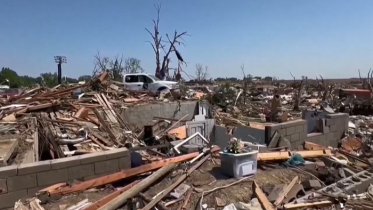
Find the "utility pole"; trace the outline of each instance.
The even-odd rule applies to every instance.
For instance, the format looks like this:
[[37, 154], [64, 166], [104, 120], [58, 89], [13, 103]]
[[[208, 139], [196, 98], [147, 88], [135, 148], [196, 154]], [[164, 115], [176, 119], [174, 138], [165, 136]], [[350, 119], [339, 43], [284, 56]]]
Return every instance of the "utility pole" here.
[[67, 63], [67, 61], [66, 56], [54, 56], [55, 60], [55, 61], [58, 65], [58, 84], [61, 84], [62, 74], [62, 63]]

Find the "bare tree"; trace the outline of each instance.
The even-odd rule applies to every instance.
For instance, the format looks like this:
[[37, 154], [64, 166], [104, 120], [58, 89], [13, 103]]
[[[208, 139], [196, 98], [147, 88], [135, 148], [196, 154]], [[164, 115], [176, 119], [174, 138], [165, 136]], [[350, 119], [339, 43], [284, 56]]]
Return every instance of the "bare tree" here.
[[[183, 41], [183, 36], [187, 35], [187, 32], [178, 33], [175, 29], [174, 35], [172, 39], [171, 40], [167, 33], [166, 36], [168, 40], [168, 41], [163, 40], [161, 34], [160, 36], [159, 27], [161, 5], [155, 5], [155, 8], [157, 12], [157, 16], [156, 20], [153, 19], [154, 30], [152, 32], [146, 28], [145, 29], [151, 36], [152, 37], [152, 41], [148, 41], [151, 45], [155, 54], [156, 62], [156, 69], [155, 76], [161, 79], [163, 79], [169, 74], [168, 69], [168, 65], [170, 61], [169, 57], [170, 53], [175, 52], [176, 55], [179, 61], [184, 62], [183, 58], [182, 58], [180, 53], [176, 50], [176, 46], [174, 45], [181, 45], [181, 44], [185, 46], [185, 43]], [[164, 54], [162, 62], [161, 61], [161, 57], [160, 52], [161, 48], [163, 50]], [[161, 43], [166, 43], [166, 42], [170, 45], [169, 46], [168, 50], [165, 49], [166, 45]]]
[[123, 65], [122, 67], [123, 60], [123, 56], [118, 56], [118, 55], [113, 59], [108, 58], [110, 57], [101, 57], [100, 53], [98, 51], [96, 55], [94, 55], [94, 67], [93, 74], [94, 76], [98, 74], [100, 72], [104, 70], [108, 70], [110, 74], [112, 79], [117, 81], [121, 81], [122, 80], [122, 76], [124, 69]]
[[141, 66], [141, 61], [139, 59], [135, 58], [127, 58], [126, 60], [125, 58], [124, 71], [126, 73], [137, 73], [144, 72], [144, 70]]
[[[318, 83], [319, 91], [319, 95], [321, 95], [321, 91], [320, 90], [322, 90], [323, 94], [322, 93], [323, 97], [322, 95], [322, 101], [326, 101], [329, 97], [330, 96], [333, 89], [334, 89], [334, 85], [330, 85], [324, 81], [323, 77], [320, 75], [319, 75], [321, 79], [321, 84], [319, 81]], [[316, 76], [316, 79], [318, 82], [318, 78]]]
[[362, 79], [360, 74], [360, 70], [358, 69], [360, 81], [362, 82], [362, 87], [365, 89], [370, 89], [373, 93], [373, 89], [371, 84], [371, 80], [373, 76], [373, 71], [370, 69], [368, 72], [367, 77], [366, 79]]
[[97, 74], [103, 70], [107, 70], [109, 66], [110, 61], [108, 57], [101, 57], [100, 53], [98, 51], [94, 56], [94, 65], [93, 76], [97, 75]]
[[247, 78], [246, 79], [246, 75], [244, 69], [244, 64], [242, 64], [241, 69], [241, 70], [243, 74], [243, 80], [244, 84], [243, 95], [244, 99], [243, 103], [245, 106], [246, 102], [246, 99], [248, 86], [248, 82], [249, 82]]
[[116, 81], [122, 81], [123, 77], [124, 67], [122, 64], [123, 64], [123, 56], [120, 56], [119, 58], [118, 54], [113, 61], [112, 59], [110, 62], [110, 67], [109, 72], [111, 73], [111, 77]]
[[201, 64], [196, 64], [196, 80], [199, 81], [206, 80], [208, 76], [208, 68], [206, 65], [205, 67]]
[[303, 82], [304, 81], [302, 77], [302, 79], [299, 84], [296, 83], [296, 79], [295, 78], [292, 74], [293, 73], [289, 72], [291, 76], [292, 76], [294, 81], [293, 86], [294, 89], [297, 88], [297, 91], [295, 95], [294, 105], [293, 110], [298, 111], [300, 111], [300, 106], [299, 108], [301, 97], [301, 93]]

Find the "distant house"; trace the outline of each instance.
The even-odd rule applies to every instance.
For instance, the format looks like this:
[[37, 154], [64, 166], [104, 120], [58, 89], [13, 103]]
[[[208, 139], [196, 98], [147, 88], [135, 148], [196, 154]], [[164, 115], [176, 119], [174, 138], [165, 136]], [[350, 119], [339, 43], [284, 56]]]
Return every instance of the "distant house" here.
[[269, 92], [273, 91], [278, 87], [271, 85], [261, 85], [257, 87], [258, 90], [264, 92]]

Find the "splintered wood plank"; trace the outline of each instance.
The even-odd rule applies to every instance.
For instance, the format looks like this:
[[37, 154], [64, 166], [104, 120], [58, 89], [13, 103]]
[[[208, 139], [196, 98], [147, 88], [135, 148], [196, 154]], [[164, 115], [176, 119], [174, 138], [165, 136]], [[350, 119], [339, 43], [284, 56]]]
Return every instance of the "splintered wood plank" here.
[[138, 167], [125, 170], [96, 178], [78, 183], [70, 185], [63, 185], [56, 189], [47, 188], [39, 191], [40, 194], [44, 194], [42, 193], [47, 191], [50, 196], [55, 195], [64, 195], [77, 192], [82, 192], [88, 189], [102, 186], [122, 180], [131, 177], [161, 168], [171, 163], [175, 163], [184, 162], [188, 160], [192, 159], [196, 157], [201, 153], [198, 152], [192, 153], [172, 158], [170, 158], [158, 161], [143, 165]]
[[295, 177], [294, 177], [290, 184], [285, 187], [287, 188], [283, 188], [285, 189], [280, 193], [278, 197], [274, 203], [275, 206], [277, 206], [281, 205], [284, 199], [292, 188], [293, 188], [296, 183], [298, 183], [298, 176], [297, 176]]
[[255, 180], [253, 183], [253, 188], [257, 197], [258, 197], [259, 202], [261, 203], [263, 208], [266, 210], [275, 210], [275, 208], [268, 199], [267, 197], [256, 182]]

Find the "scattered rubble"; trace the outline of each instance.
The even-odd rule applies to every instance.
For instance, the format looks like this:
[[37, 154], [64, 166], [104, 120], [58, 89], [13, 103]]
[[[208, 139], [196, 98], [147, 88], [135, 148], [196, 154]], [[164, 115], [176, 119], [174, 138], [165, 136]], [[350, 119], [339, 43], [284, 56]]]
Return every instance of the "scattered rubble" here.
[[[307, 80], [295, 81], [289, 85], [274, 81], [270, 84], [262, 84], [258, 81], [244, 81], [240, 83], [211, 84], [203, 85], [183, 83], [178, 90], [155, 92], [126, 90], [122, 83], [111, 80], [108, 72], [104, 71], [85, 84], [54, 87], [50, 89], [39, 87], [24, 92], [17, 97], [9, 97], [0, 101], [0, 166], [4, 167], [47, 160], [53, 160], [105, 151], [115, 153], [118, 148], [127, 148], [131, 153], [129, 168], [83, 180], [58, 183], [40, 189], [32, 196], [16, 198], [14, 206], [16, 210], [41, 209], [77, 210], [152, 209], [214, 209], [235, 210], [248, 209], [252, 210], [295, 209], [371, 209], [373, 205], [373, 157], [372, 151], [373, 119], [370, 115], [372, 94], [369, 80], [361, 80], [367, 89], [353, 89], [351, 85], [329, 84], [322, 78], [315, 83]], [[142, 127], [130, 122], [120, 111], [131, 105], [154, 103], [168, 103], [174, 101], [179, 103], [184, 100], [198, 101], [198, 111], [187, 114], [177, 119], [153, 115], [153, 121]], [[337, 120], [336, 113], [349, 113], [349, 120]], [[301, 118], [308, 122], [294, 127], [287, 126]], [[225, 128], [227, 138], [220, 136], [216, 125]], [[246, 133], [238, 130], [243, 127], [252, 129]], [[337, 144], [331, 144], [330, 138], [337, 138]], [[278, 126], [278, 130], [270, 130], [268, 126]], [[323, 140], [317, 139], [320, 134], [325, 134]], [[192, 121], [183, 120], [192, 115]], [[4, 187], [0, 193], [7, 193]], [[209, 105], [203, 107], [202, 102]]]

